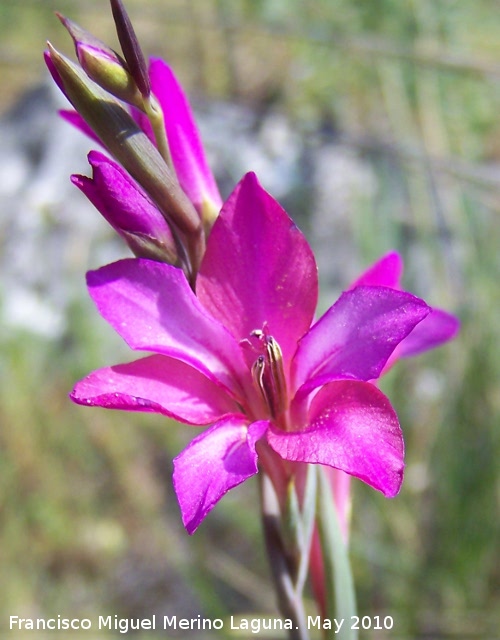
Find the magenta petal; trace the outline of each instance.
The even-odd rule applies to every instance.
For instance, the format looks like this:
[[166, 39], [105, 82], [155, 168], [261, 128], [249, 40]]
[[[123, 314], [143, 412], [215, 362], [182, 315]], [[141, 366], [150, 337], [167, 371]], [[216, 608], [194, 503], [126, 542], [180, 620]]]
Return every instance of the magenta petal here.
[[44, 54], [44, 60], [47, 67], [54, 81], [63, 94], [67, 97], [63, 82], [56, 67], [52, 61], [51, 54], [49, 50], [45, 50], [43, 56]]
[[207, 309], [225, 325], [237, 340], [248, 338], [251, 332], [267, 324], [269, 332], [278, 342], [285, 357], [289, 361], [295, 351], [297, 340], [309, 329], [317, 304], [317, 270], [313, 254], [305, 238], [282, 208], [260, 185], [255, 175], [251, 173], [244, 177], [225, 204], [212, 230], [197, 282], [197, 294]]
[[152, 144], [155, 146], [157, 144], [154, 132], [150, 121], [146, 114], [141, 111], [132, 105], [128, 105], [129, 110], [130, 114], [134, 120], [147, 136]]
[[408, 357], [416, 355], [427, 350], [432, 349], [452, 339], [459, 332], [460, 322], [456, 317], [449, 313], [440, 309], [432, 308], [428, 316], [414, 328], [412, 332], [400, 343], [397, 353], [398, 357]]
[[387, 398], [373, 384], [356, 381], [340, 381], [325, 385], [311, 401], [309, 426], [302, 432], [286, 433], [273, 428], [268, 431], [268, 443], [282, 458], [292, 461], [324, 464], [356, 476], [388, 497], [393, 497], [398, 493], [403, 479], [404, 461], [404, 442], [397, 417]]
[[170, 265], [142, 259], [126, 259], [87, 273], [89, 291], [101, 314], [122, 337], [132, 349], [151, 351], [172, 357], [190, 365], [216, 383], [222, 384], [239, 397], [243, 395], [240, 382], [248, 373], [241, 354], [241, 349], [224, 327], [207, 314], [190, 288], [182, 271]]
[[91, 139], [102, 147], [106, 146], [102, 142], [98, 137], [88, 125], [78, 112], [69, 109], [67, 110], [60, 110], [59, 115], [70, 124], [80, 131], [86, 135]]
[[209, 201], [216, 210], [220, 209], [222, 202], [215, 180], [208, 165], [199, 133], [187, 99], [180, 85], [170, 67], [161, 59], [153, 58], [150, 62], [149, 72], [153, 92], [162, 107], [169, 146], [176, 172], [181, 186], [200, 213], [205, 201]]
[[400, 282], [403, 270], [403, 261], [400, 255], [395, 251], [391, 251], [382, 257], [365, 271], [348, 289], [353, 289], [358, 286], [384, 286], [395, 289], [401, 289]]
[[421, 300], [410, 294], [385, 287], [373, 287], [363, 286], [344, 293], [300, 341], [294, 361], [295, 379], [295, 388], [302, 386], [301, 395], [319, 386], [335, 379], [348, 378], [363, 380], [377, 379], [389, 357], [395, 348], [429, 312], [429, 307]]
[[219, 419], [224, 415], [238, 413], [238, 406], [222, 389], [196, 370], [180, 361], [160, 355], [154, 355], [130, 363], [118, 365], [96, 371], [77, 383], [70, 396], [73, 401], [81, 405], [133, 411], [160, 413], [187, 423], [199, 425], [207, 424]]
[[188, 532], [192, 534], [216, 503], [230, 490], [258, 472], [255, 444], [263, 435], [270, 424], [266, 421], [261, 421], [250, 424], [244, 416], [232, 416], [222, 420], [193, 440], [188, 447], [174, 459], [174, 485], [181, 509], [183, 522]]

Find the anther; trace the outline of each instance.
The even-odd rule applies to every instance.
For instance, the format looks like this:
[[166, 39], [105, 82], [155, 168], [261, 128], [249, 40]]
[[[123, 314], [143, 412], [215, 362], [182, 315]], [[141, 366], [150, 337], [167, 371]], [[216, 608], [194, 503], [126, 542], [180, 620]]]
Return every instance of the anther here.
[[258, 330], [254, 330], [251, 335], [259, 339], [263, 345], [264, 349], [264, 354], [259, 356], [252, 366], [252, 374], [254, 382], [261, 394], [262, 398], [267, 406], [272, 417], [276, 420], [286, 409], [287, 392], [285, 376], [283, 366], [283, 358], [281, 350], [276, 340], [265, 332]]

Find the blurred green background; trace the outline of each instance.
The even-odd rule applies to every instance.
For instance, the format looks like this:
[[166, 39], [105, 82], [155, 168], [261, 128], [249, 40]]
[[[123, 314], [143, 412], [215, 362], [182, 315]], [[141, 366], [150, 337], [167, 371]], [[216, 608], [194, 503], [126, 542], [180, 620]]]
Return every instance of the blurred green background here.
[[[498, 319], [500, 267], [500, 12], [497, 0], [128, 0], [127, 6], [146, 52], [168, 58], [192, 97], [235, 101], [259, 110], [270, 104], [285, 112], [303, 136], [329, 126], [337, 142], [368, 162], [377, 178], [377, 188], [359, 197], [346, 225], [354, 263], [345, 267], [350, 276], [392, 247], [402, 251], [406, 265], [405, 286], [430, 302], [458, 313], [463, 323], [460, 338], [440, 350], [397, 365], [382, 385], [399, 412], [407, 443], [407, 476], [401, 495], [391, 502], [355, 481], [352, 558], [361, 615], [393, 615], [394, 631], [363, 634], [365, 638], [496, 638], [500, 622], [500, 477], [500, 323]], [[226, 496], [192, 539], [183, 532], [170, 480], [171, 460], [195, 432], [169, 424], [164, 418], [82, 409], [66, 399], [73, 382], [97, 367], [131, 358], [119, 340], [101, 323], [85, 294], [82, 277], [88, 265], [81, 261], [81, 289], [71, 307], [70, 329], [52, 341], [12, 327], [0, 330], [0, 594], [0, 628], [7, 629], [9, 615], [87, 617], [110, 614], [125, 617], [146, 617], [152, 613], [222, 617], [231, 613], [274, 612], [262, 547], [254, 484], [250, 483]], [[69, 41], [52, 11], [58, 9], [112, 44], [116, 42], [106, 1], [0, 0], [0, 107], [4, 112], [29, 87], [39, 82], [45, 73], [40, 56], [47, 38], [70, 53]], [[296, 205], [297, 216], [308, 205], [303, 200]]]

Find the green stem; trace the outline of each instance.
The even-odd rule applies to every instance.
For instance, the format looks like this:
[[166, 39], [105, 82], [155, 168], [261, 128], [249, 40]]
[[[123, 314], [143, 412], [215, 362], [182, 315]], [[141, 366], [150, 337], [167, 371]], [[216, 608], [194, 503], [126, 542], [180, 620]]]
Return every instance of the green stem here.
[[[160, 104], [152, 93], [148, 98], [144, 100], [144, 108], [153, 130], [158, 151], [168, 167], [175, 181], [178, 186], [178, 178], [172, 158], [166, 132], [163, 112]], [[205, 248], [205, 237], [203, 225], [200, 225], [196, 233], [191, 233], [184, 236], [184, 241], [185, 249], [189, 257], [189, 266], [186, 274], [193, 289], [196, 281], [196, 276], [204, 254]]]
[[151, 124], [153, 130], [158, 151], [173, 174], [177, 178], [175, 169], [170, 151], [166, 132], [163, 112], [160, 104], [153, 94], [150, 94], [149, 98], [144, 100], [144, 106], [146, 114]]
[[[291, 621], [292, 629], [289, 630], [289, 640], [309, 640], [309, 635], [307, 627], [307, 620], [304, 608], [302, 592], [303, 584], [297, 584], [298, 569], [301, 563], [297, 561], [295, 554], [290, 554], [287, 550], [282, 528], [282, 520], [278, 498], [270, 477], [263, 471], [259, 474], [263, 529], [267, 552], [278, 598], [278, 604], [280, 611], [284, 618]], [[309, 554], [309, 548], [304, 552]]]
[[329, 619], [345, 620], [336, 637], [340, 640], [357, 640], [358, 634], [356, 630], [351, 628], [351, 618], [356, 615], [356, 599], [354, 586], [347, 547], [343, 539], [337, 512], [329, 482], [322, 467], [318, 464], [317, 524], [321, 543], [325, 577], [325, 592], [326, 614]]

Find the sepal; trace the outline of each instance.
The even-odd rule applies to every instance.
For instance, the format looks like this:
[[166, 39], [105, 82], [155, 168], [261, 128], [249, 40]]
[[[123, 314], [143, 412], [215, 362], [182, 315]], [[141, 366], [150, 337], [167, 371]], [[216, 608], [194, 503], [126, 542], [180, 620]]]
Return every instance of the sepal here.
[[151, 87], [146, 62], [131, 22], [121, 0], [111, 0], [111, 6], [118, 36], [122, 50], [130, 72], [135, 81], [140, 92], [146, 98], [150, 97]]

